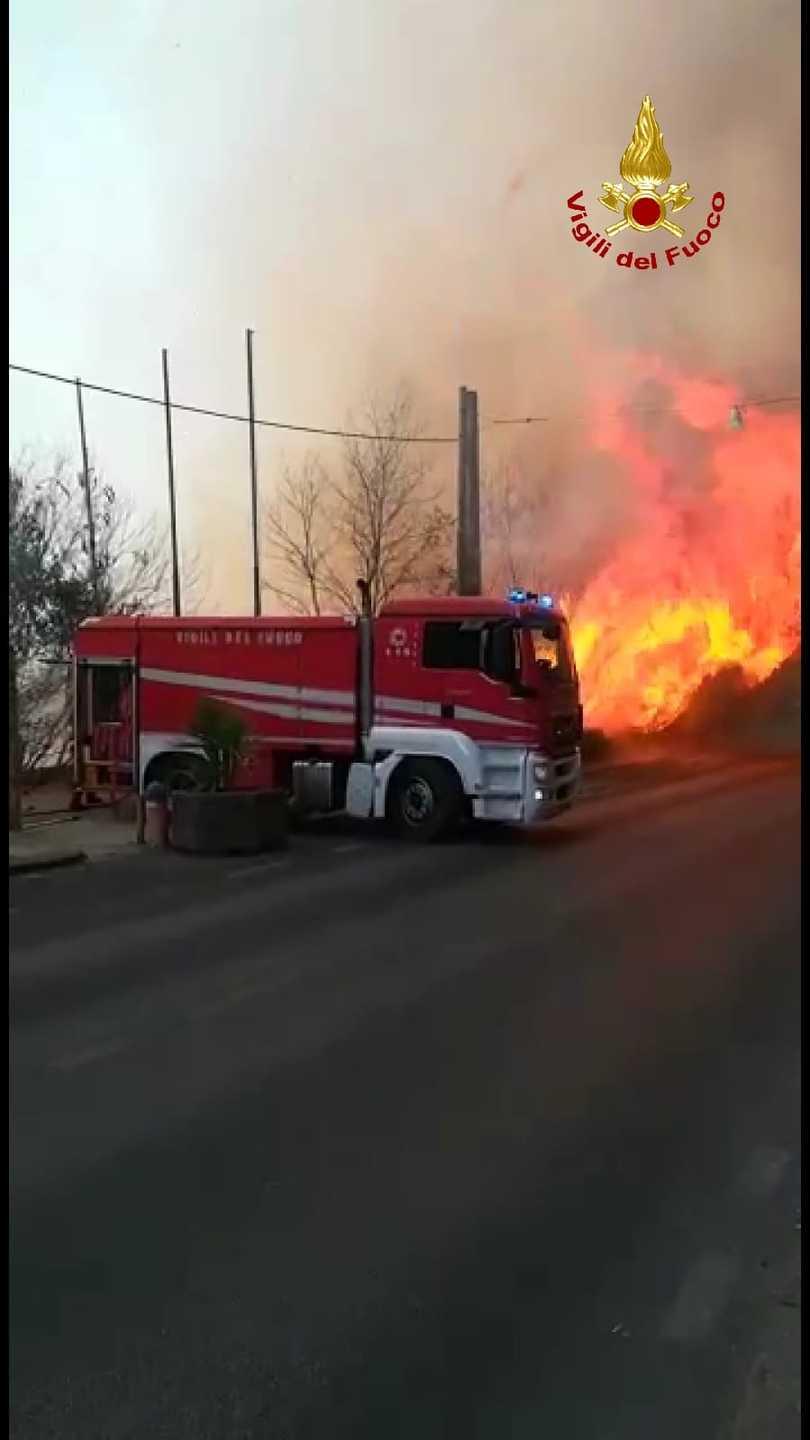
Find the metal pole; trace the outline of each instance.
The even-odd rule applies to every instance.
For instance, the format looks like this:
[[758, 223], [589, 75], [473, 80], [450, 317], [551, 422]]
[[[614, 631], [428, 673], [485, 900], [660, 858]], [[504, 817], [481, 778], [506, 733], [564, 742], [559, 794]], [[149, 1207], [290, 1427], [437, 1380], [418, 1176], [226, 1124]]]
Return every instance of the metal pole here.
[[76, 383], [77, 402], [82, 460], [82, 474], [87, 520], [91, 586], [93, 595], [95, 614], [100, 612], [95, 527], [93, 513], [89, 463], [84, 416], [81, 383], [77, 376]]
[[470, 565], [471, 593], [481, 595], [482, 588], [480, 530], [480, 494], [478, 397], [476, 391], [468, 391], [469, 453], [469, 478], [468, 487], [470, 516], [469, 521]]
[[465, 520], [466, 514], [465, 497], [466, 449], [466, 387], [460, 386], [459, 391], [458, 451], [457, 503], [457, 518], [456, 531], [457, 553], [456, 587], [459, 595], [465, 594], [466, 562], [466, 552]]
[[247, 350], [247, 367], [249, 414], [250, 467], [251, 473], [251, 516], [252, 538], [253, 589], [253, 614], [258, 617], [261, 613], [261, 603], [258, 530], [258, 497], [256, 452], [252, 341], [254, 332], [248, 328], [246, 332]]
[[72, 706], [73, 728], [73, 779], [74, 791], [79, 788], [81, 776], [81, 748], [80, 725], [80, 683], [85, 683], [86, 672], [82, 666], [81, 671], [78, 660], [74, 655], [72, 662]]
[[479, 464], [477, 393], [461, 386], [459, 393], [458, 515], [457, 524], [457, 587], [459, 595], [477, 595], [481, 593]]
[[172, 575], [173, 614], [179, 617], [181, 613], [180, 581], [177, 536], [175, 489], [169, 377], [167, 348], [162, 348], [162, 358], [168, 477]]
[[141, 706], [140, 683], [140, 667], [137, 661], [133, 667], [132, 678], [133, 694], [132, 717], [133, 757], [133, 780], [137, 801], [136, 843], [140, 845], [145, 844], [145, 799], [141, 771], [141, 753], [140, 716]]
[[373, 677], [374, 665], [373, 620], [369, 581], [358, 579], [357, 586], [361, 600], [361, 608], [358, 620], [360, 643], [360, 666], [359, 709], [360, 739], [365, 753], [365, 744], [368, 739], [373, 719]]

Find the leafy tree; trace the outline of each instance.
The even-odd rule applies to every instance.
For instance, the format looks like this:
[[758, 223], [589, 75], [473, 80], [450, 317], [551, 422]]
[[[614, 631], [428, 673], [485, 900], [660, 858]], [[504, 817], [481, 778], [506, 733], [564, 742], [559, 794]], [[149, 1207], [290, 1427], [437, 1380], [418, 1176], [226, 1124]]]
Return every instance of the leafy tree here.
[[20, 824], [19, 778], [49, 757], [65, 758], [69, 742], [71, 709], [68, 661], [71, 637], [77, 625], [91, 614], [142, 612], [168, 606], [170, 563], [167, 545], [155, 522], [138, 523], [130, 507], [95, 470], [90, 474], [90, 496], [94, 527], [95, 575], [90, 564], [86, 497], [82, 477], [73, 473], [65, 460], [57, 458], [45, 471], [23, 460], [9, 466], [9, 824], [14, 829]]

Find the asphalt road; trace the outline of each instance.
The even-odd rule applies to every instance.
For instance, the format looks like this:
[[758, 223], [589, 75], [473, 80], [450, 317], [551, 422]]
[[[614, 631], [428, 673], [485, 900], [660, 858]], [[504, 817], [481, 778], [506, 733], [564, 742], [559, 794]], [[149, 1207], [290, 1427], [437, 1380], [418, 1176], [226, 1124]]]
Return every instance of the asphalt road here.
[[257, 861], [195, 861], [150, 854], [11, 882], [11, 1435], [79, 1440], [352, 1437], [379, 1440], [667, 1440], [798, 1436], [799, 1054], [799, 772], [759, 765], [670, 790], [592, 804], [527, 838], [489, 832], [416, 852], [343, 825], [298, 839], [287, 855]]

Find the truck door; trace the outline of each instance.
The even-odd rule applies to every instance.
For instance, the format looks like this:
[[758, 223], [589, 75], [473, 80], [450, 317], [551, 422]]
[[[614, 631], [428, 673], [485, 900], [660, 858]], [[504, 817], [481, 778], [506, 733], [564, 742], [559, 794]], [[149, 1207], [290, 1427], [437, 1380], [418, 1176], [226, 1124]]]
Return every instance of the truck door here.
[[534, 718], [526, 697], [520, 693], [520, 644], [518, 630], [510, 620], [465, 619], [460, 621], [429, 621], [425, 623], [422, 659], [425, 688], [438, 700], [439, 718], [444, 726], [461, 730], [480, 741], [525, 743], [527, 728], [533, 728]]
[[528, 645], [528, 662], [526, 672], [532, 686], [537, 692], [540, 711], [545, 718], [546, 742], [553, 750], [569, 750], [581, 741], [582, 719], [577, 672], [567, 624], [560, 616], [550, 616], [546, 619], [539, 618], [525, 625], [525, 641]]
[[93, 790], [119, 791], [130, 787], [133, 782], [134, 742], [134, 663], [128, 660], [102, 659], [77, 661], [75, 735], [77, 780]]

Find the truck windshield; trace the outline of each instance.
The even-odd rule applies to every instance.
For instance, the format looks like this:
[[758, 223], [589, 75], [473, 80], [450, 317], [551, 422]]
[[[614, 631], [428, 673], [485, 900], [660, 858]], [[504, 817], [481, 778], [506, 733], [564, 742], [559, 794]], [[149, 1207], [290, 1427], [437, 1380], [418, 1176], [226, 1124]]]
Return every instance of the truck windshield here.
[[532, 649], [535, 665], [541, 672], [547, 673], [558, 679], [571, 680], [575, 675], [575, 667], [567, 625], [563, 621], [549, 620], [526, 627], [531, 638]]

